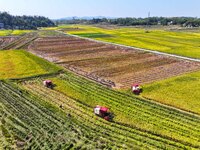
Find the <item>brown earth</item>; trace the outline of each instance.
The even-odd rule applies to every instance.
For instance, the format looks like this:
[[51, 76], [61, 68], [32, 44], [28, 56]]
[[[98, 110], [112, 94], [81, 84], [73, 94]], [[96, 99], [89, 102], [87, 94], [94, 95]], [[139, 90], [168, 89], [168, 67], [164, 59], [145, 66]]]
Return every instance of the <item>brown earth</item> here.
[[7, 45], [18, 39], [20, 37], [15, 36], [11, 36], [13, 37], [0, 37], [0, 49], [1, 49]]
[[165, 56], [153, 54], [136, 50], [135, 49], [112, 45], [113, 44], [106, 44], [68, 36], [69, 37], [51, 37], [39, 38], [32, 43], [28, 48], [29, 51], [51, 61], [61, 65], [68, 69], [101, 83], [107, 85], [114, 87], [129, 88], [131, 84], [136, 82], [141, 84], [148, 83], [159, 80], [183, 74], [189, 72], [200, 70], [200, 63], [190, 61], [182, 60], [176, 58]]

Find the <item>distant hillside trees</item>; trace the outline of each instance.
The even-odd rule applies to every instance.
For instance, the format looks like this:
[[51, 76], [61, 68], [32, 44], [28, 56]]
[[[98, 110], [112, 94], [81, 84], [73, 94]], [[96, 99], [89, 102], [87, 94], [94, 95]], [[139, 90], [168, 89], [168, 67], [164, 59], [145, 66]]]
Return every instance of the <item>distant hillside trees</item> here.
[[90, 20], [75, 19], [71, 20], [56, 20], [56, 24], [79, 24], [83, 23], [88, 24], [109, 24], [125, 26], [130, 26], [147, 25], [180, 25], [186, 27], [199, 27], [200, 25], [200, 20], [199, 18], [187, 17], [170, 17], [172, 18], [166, 17], [152, 17], [148, 18], [125, 18], [107, 19], [108, 18], [99, 19], [95, 18]]
[[37, 29], [39, 27], [50, 27], [55, 26], [54, 22], [53, 22], [49, 19], [45, 17], [39, 16], [13, 16], [9, 14], [6, 12], [0, 12], [0, 23], [4, 25], [2, 26], [6, 29]]
[[[101, 19], [97, 21], [99, 22], [103, 22], [111, 24], [127, 26], [145, 25], [178, 25], [192, 27], [199, 27], [200, 25], [200, 20], [199, 18], [185, 17], [174, 17], [170, 18], [164, 17], [152, 17], [148, 18], [126, 18], [108, 19]], [[90, 21], [91, 24], [96, 23], [98, 22], [96, 21], [98, 20], [94, 19]]]

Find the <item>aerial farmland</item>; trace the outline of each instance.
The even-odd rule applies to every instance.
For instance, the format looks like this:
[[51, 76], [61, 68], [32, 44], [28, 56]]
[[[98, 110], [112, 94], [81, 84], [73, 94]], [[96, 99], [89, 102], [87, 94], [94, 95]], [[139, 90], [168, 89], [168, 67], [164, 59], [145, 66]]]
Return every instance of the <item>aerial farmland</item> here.
[[[182, 91], [173, 91], [174, 95], [169, 94], [169, 100], [161, 99], [172, 89], [162, 88], [164, 92], [160, 93], [159, 88], [169, 83], [171, 86], [172, 82], [176, 88], [180, 85], [175, 82], [184, 83], [186, 77], [189, 81], [191, 75], [191, 87], [198, 83], [198, 72], [200, 69], [200, 65], [198, 61], [185, 60], [170, 56], [160, 55], [110, 43], [104, 43], [100, 41], [94, 41], [73, 36], [54, 29], [39, 31], [33, 34], [29, 32], [24, 35], [20, 35], [12, 37], [8, 44], [2, 43], [9, 50], [1, 50], [1, 71], [0, 76], [1, 80], [1, 119], [2, 117], [1, 143], [2, 147], [11, 147], [28, 149], [33, 147], [46, 149], [60, 147], [64, 149], [72, 147], [84, 147], [87, 149], [104, 148], [121, 149], [133, 148], [174, 149], [197, 149], [200, 147], [199, 138], [199, 104], [197, 100], [198, 91], [195, 96], [191, 95], [190, 100], [191, 105], [185, 105], [186, 99], [182, 103], [172, 102], [172, 99]], [[109, 107], [114, 116], [113, 120], [109, 122], [98, 117], [93, 114], [93, 109], [95, 105], [99, 105]], [[130, 88], [131, 84], [136, 82], [143, 85], [143, 93], [138, 96], [132, 94]], [[52, 89], [44, 88], [43, 81], [47, 79], [50, 80], [56, 85]], [[23, 47], [25, 50], [15, 50], [14, 48]], [[192, 88], [188, 85], [185, 90]], [[55, 138], [61, 138], [58, 142]], [[29, 37], [34, 34], [34, 38]], [[179, 95], [185, 99], [184, 95]], [[24, 119], [23, 114], [27, 114]], [[0, 38], [4, 40], [5, 36]]]
[[[0, 150], [82, 150], [155, 150], [200, 150], [200, 37], [200, 19], [196, 18], [178, 17], [171, 18], [159, 17], [150, 17], [150, 12], [148, 18], [103, 18], [81, 19], [74, 17], [70, 19], [51, 20], [41, 16], [13, 16], [5, 12], [0, 12]], [[5, 19], [7, 15], [10, 19]]]

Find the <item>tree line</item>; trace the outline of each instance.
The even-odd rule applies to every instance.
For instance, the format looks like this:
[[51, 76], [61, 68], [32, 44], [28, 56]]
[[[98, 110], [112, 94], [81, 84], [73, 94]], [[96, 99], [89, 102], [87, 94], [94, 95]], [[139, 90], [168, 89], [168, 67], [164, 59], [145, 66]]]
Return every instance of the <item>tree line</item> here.
[[108, 18], [99, 19], [85, 20], [81, 19], [65, 20], [56, 20], [55, 23], [58, 24], [79, 24], [83, 23], [88, 24], [109, 24], [113, 25], [130, 26], [147, 25], [164, 25], [162, 26], [171, 25], [180, 25], [186, 27], [199, 27], [200, 25], [200, 18], [188, 17], [150, 17], [148, 18], [125, 18], [107, 19]]
[[38, 28], [39, 27], [50, 27], [55, 26], [54, 22], [47, 18], [42, 16], [25, 16], [27, 15], [19, 16], [15, 16], [8, 14], [10, 13], [4, 12], [0, 12], [0, 20], [1, 28], [8, 29], [32, 29], [34, 30]]

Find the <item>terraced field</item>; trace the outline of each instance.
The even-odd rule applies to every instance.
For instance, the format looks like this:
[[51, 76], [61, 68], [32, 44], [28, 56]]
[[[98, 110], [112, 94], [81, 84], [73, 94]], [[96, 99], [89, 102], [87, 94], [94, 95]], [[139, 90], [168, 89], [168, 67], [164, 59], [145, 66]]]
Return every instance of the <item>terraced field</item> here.
[[5, 51], [0, 51], [0, 79], [6, 79], [23, 78], [33, 76], [43, 75], [46, 74], [50, 74], [58, 72], [58, 71], [62, 69], [48, 62], [29, 53], [25, 51], [21, 50], [7, 50], [9, 51], [3, 50]]
[[[191, 149], [189, 148], [200, 149], [200, 120], [199, 116], [195, 116], [187, 113], [178, 111], [175, 109], [169, 108], [147, 101], [128, 95], [117, 92], [77, 76], [71, 73], [66, 72], [66, 73], [56, 77], [50, 78], [56, 86], [53, 90], [43, 87], [42, 83], [42, 79], [21, 82], [21, 86], [27, 90], [32, 94], [43, 100], [59, 107], [61, 104], [63, 107], [63, 111], [70, 114], [90, 130], [95, 130], [96, 134], [107, 141], [113, 143], [117, 148], [140, 149]], [[93, 113], [93, 107], [98, 104], [104, 106], [108, 106], [115, 116], [113, 122], [107, 122], [102, 119], [96, 117]]]
[[112, 28], [106, 27], [106, 28], [90, 26], [80, 25], [64, 25], [66, 26], [61, 26], [56, 29], [58, 29], [68, 33], [84, 37], [96, 39], [101, 41], [105, 41], [115, 43], [142, 48], [173, 54], [189, 57], [196, 58], [200, 59], [200, 49], [199, 45], [200, 35], [199, 30], [190, 32], [186, 31], [181, 31], [177, 32], [175, 29], [175, 31], [159, 29], [148, 29], [147, 33], [147, 29], [141, 28], [122, 27]]
[[[57, 36], [61, 37], [66, 36], [62, 33], [59, 33], [55, 31], [50, 30], [48, 31], [44, 30], [38, 31], [22, 31], [14, 30], [12, 35], [10, 36], [0, 36], [0, 50], [19, 49], [26, 49], [30, 43], [40, 37], [57, 37]], [[10, 31], [6, 31], [4, 32], [8, 32]], [[17, 35], [19, 36], [14, 36]], [[0, 32], [1, 34], [1, 30]]]
[[200, 64], [198, 63], [181, 60], [176, 59], [176, 58], [157, 55], [145, 52], [138, 51], [134, 49], [117, 46], [90, 41], [89, 40], [72, 37], [62, 37], [40, 38], [34, 41], [28, 48], [29, 51], [39, 56], [61, 65], [77, 73], [85, 76], [89, 78], [110, 86], [120, 88], [129, 88], [131, 84], [136, 82], [142, 84], [149, 83], [154, 81], [159, 80], [178, 75], [188, 72], [195, 71], [200, 69]]
[[14, 36], [10, 36], [12, 37], [0, 37], [0, 49], [1, 49], [7, 45], [18, 39], [20, 37]]
[[[52, 62], [56, 63], [69, 69], [65, 71], [62, 68], [34, 55], [22, 50], [4, 50], [0, 51], [0, 149], [89, 149], [148, 149], [152, 150], [159, 149], [179, 150], [186, 149], [200, 150], [200, 116], [188, 112], [191, 111], [198, 114], [199, 109], [198, 94], [200, 64], [195, 62], [180, 60], [176, 58], [169, 57], [143, 52], [128, 48], [101, 43], [64, 35], [62, 33], [51, 30], [30, 33], [21, 37], [6, 45], [7, 49], [18, 48], [25, 48], [29, 51]], [[103, 84], [113, 87], [120, 87], [126, 90], [133, 82], [146, 83], [151, 83], [144, 86], [144, 92], [142, 96], [149, 97], [163, 103], [171, 105], [177, 108], [170, 107], [144, 99], [129, 92], [121, 92], [102, 85]], [[113, 121], [109, 122], [94, 115], [93, 109], [96, 105], [107, 106], [114, 115]], [[52, 90], [43, 86], [43, 81], [47, 79], [53, 80], [54, 86]], [[189, 94], [186, 92], [193, 87], [197, 86], [196, 91]], [[174, 78], [152, 83], [152, 82], [170, 77]], [[172, 94], [167, 93], [174, 88], [178, 89]], [[184, 74], [192, 71], [199, 71], [195, 73]], [[180, 97], [174, 99], [172, 95]], [[161, 91], [160, 87], [165, 87]], [[183, 74], [182, 76], [172, 77]], [[186, 84], [185, 88], [181, 88]], [[185, 111], [176, 108], [184, 109]], [[182, 103], [179, 102], [181, 98]]]
[[14, 49], [23, 49], [27, 47], [31, 42], [38, 38], [38, 33], [36, 32], [30, 32], [32, 33], [28, 33], [22, 36], [21, 36], [17, 39], [12, 42], [9, 43], [1, 48], [1, 49], [5, 50]]
[[[70, 149], [72, 148], [77, 149], [83, 148], [84, 149], [101, 149], [105, 148], [108, 149], [114, 147], [116, 144], [112, 143], [102, 135], [104, 130], [102, 128], [102, 132], [98, 132], [98, 128], [89, 127], [78, 120], [79, 116], [67, 116], [64, 112], [59, 110], [57, 107], [30, 95], [3, 82], [0, 82], [0, 127], [0, 148], [5, 149]], [[120, 145], [118, 142], [116, 145]]]
[[[43, 78], [39, 78], [32, 80], [19, 82], [15, 85], [0, 81], [0, 123], [1, 127], [0, 134], [0, 148], [5, 149], [81, 149], [153, 149], [200, 149], [200, 118], [191, 114], [180, 112], [175, 109], [165, 107], [124, 94], [112, 90], [77, 76], [71, 73], [68, 72], [51, 78], [56, 85], [55, 89], [44, 88], [42, 84]], [[97, 104], [108, 106], [115, 115], [113, 122], [109, 122], [97, 117], [93, 113], [93, 107]], [[61, 104], [63, 108], [58, 108]]]
[[144, 93], [142, 93], [142, 96], [147, 97], [150, 99], [152, 99], [162, 103], [180, 108], [189, 111], [199, 114], [200, 114], [200, 100], [199, 102], [200, 96], [200, 71], [196, 72], [168, 79], [160, 81], [150, 84], [144, 85]]

